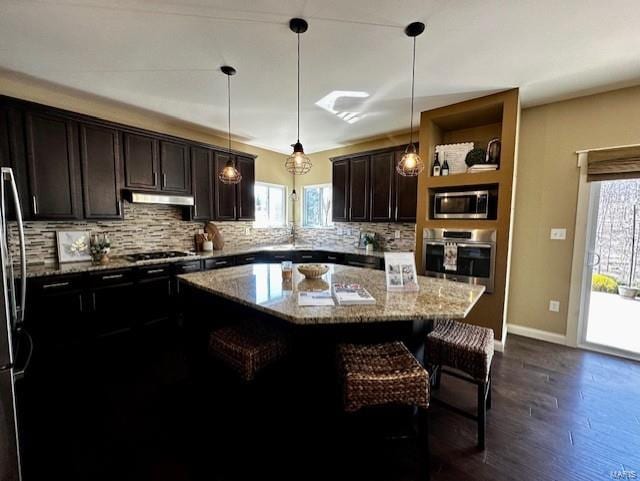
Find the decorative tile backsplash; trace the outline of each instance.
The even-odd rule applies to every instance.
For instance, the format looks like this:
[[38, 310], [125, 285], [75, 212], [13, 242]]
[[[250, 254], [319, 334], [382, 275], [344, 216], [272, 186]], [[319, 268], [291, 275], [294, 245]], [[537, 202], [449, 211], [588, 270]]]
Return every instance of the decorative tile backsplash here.
[[[108, 233], [112, 245], [111, 256], [120, 256], [140, 252], [167, 250], [192, 250], [194, 246], [194, 233], [205, 226], [203, 222], [184, 221], [181, 208], [174, 206], [124, 203], [125, 221], [25, 222], [25, 230], [27, 257], [29, 263], [53, 263], [57, 261], [56, 230], [87, 230], [93, 233]], [[296, 241], [301, 244], [327, 244], [335, 246], [357, 247], [360, 231], [374, 232], [380, 240], [381, 248], [388, 250], [415, 250], [415, 224], [357, 223], [336, 223], [334, 227], [325, 229], [314, 229], [296, 226]], [[291, 228], [254, 228], [251, 221], [239, 222], [215, 222], [225, 239], [225, 244], [238, 248], [260, 245], [291, 243]], [[10, 224], [10, 246], [15, 260], [18, 256], [18, 237], [15, 223]], [[393, 238], [396, 230], [400, 231], [400, 239]]]
[[[415, 251], [415, 223], [354, 223], [336, 222], [332, 228], [308, 228], [296, 226], [296, 241], [300, 243], [327, 244], [352, 248], [358, 246], [360, 232], [374, 233], [380, 244], [381, 250], [402, 251]], [[395, 231], [400, 233], [400, 239], [395, 238]]]

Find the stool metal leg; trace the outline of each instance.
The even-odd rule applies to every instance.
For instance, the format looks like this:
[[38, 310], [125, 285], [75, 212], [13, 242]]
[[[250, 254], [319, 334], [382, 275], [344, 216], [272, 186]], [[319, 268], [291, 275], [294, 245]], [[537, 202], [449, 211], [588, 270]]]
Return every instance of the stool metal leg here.
[[486, 415], [487, 405], [487, 389], [488, 383], [478, 383], [477, 394], [477, 409], [478, 439], [478, 446], [481, 450], [485, 448]]

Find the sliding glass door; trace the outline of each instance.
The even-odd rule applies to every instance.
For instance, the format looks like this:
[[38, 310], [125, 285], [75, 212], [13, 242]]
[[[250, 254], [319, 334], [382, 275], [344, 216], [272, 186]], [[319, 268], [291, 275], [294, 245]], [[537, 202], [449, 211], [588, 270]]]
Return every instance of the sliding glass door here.
[[592, 182], [590, 200], [587, 239], [587, 250], [583, 283], [580, 321], [579, 344], [583, 347], [633, 358], [640, 358], [640, 271], [640, 241], [640, 179]]

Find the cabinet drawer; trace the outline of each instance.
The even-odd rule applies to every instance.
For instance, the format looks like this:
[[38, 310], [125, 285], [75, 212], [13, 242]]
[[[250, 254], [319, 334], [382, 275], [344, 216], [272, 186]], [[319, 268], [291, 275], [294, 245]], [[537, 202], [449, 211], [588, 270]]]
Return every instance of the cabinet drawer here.
[[236, 264], [241, 265], [246, 264], [250, 264], [258, 262], [260, 262], [261, 258], [261, 256], [257, 254], [253, 253], [255, 254], [248, 254], [236, 256]]
[[341, 264], [344, 263], [345, 258], [343, 254], [337, 253], [326, 253], [324, 258], [325, 262], [337, 264]]
[[78, 275], [60, 276], [37, 278], [29, 280], [29, 290], [26, 292], [35, 294], [44, 295], [50, 294], [78, 289], [82, 286], [82, 274], [76, 274]]
[[235, 265], [235, 260], [230, 257], [228, 258], [206, 259], [204, 262], [204, 269], [206, 270], [217, 269], [221, 268], [228, 267]]
[[170, 276], [171, 272], [171, 265], [151, 265], [144, 267], [139, 267], [137, 270], [137, 275], [138, 279], [142, 280], [151, 278], [166, 277]]
[[133, 275], [133, 271], [129, 269], [125, 270], [95, 272], [89, 273], [89, 284], [94, 287], [98, 287], [132, 282]]
[[187, 273], [196, 272], [202, 270], [202, 264], [200, 260], [191, 261], [175, 265], [175, 270], [177, 274], [183, 274]]
[[381, 269], [381, 259], [373, 256], [359, 255], [347, 255], [345, 258], [345, 263], [351, 266], [367, 268], [376, 269]]
[[296, 252], [294, 258], [295, 258], [295, 262], [299, 263], [322, 262], [324, 257], [320, 253], [309, 251], [303, 251], [301, 252]]

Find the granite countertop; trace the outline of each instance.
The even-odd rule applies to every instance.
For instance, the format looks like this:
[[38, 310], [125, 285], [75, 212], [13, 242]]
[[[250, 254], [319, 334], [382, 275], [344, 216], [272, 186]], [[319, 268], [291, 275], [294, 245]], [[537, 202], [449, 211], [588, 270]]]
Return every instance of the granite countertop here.
[[[105, 265], [95, 264], [91, 262], [77, 262], [61, 264], [55, 263], [35, 263], [27, 265], [27, 277], [42, 277], [86, 272], [118, 269], [157, 264], [164, 264], [194, 260], [224, 257], [261, 252], [267, 252], [307, 250], [372, 256], [380, 258], [384, 257], [384, 251], [375, 251], [367, 254], [363, 249], [331, 245], [300, 245], [283, 244], [279, 245], [261, 245], [236, 248], [230, 247], [206, 253], [185, 252], [185, 257], [179, 257], [132, 262], [125, 257], [112, 257], [110, 262]], [[14, 270], [16, 275], [20, 276], [19, 267], [15, 266]]]
[[[427, 277], [419, 276], [419, 292], [395, 293], [386, 291], [385, 271], [330, 264], [330, 270], [319, 280], [306, 280], [295, 268], [292, 282], [283, 282], [280, 264], [257, 264], [232, 267], [219, 270], [186, 274], [178, 276], [181, 281], [194, 287], [238, 303], [251, 307], [295, 324], [333, 324], [454, 318], [459, 319], [465, 318], [485, 290], [484, 286], [479, 286]], [[328, 289], [333, 282], [357, 283], [365, 287], [378, 303], [374, 305], [303, 307], [297, 305], [298, 291]]]

